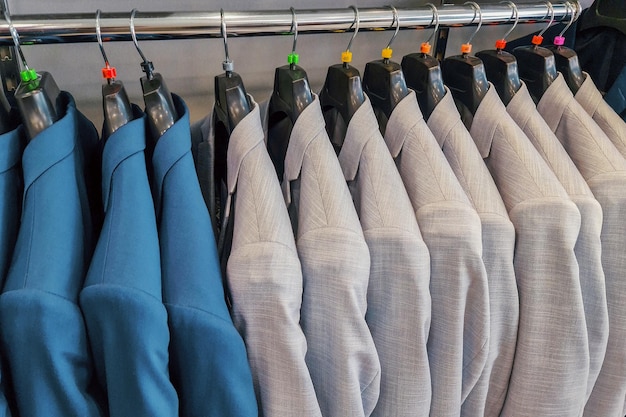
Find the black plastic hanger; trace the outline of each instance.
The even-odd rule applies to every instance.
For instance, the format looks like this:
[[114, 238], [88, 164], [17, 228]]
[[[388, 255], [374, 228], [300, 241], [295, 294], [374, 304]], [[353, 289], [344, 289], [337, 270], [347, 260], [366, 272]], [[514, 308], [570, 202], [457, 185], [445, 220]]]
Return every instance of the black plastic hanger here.
[[[14, 129], [20, 122], [20, 118], [14, 94], [20, 81], [20, 71], [16, 48], [14, 46], [4, 45], [0, 47], [0, 81], [2, 84], [2, 91], [0, 91], [0, 134], [8, 132]], [[1, 3], [0, 6], [3, 13], [5, 13]]]
[[291, 6], [292, 18], [292, 27], [293, 39], [292, 52], [288, 57], [288, 64], [275, 69], [274, 89], [269, 104], [268, 135], [267, 143], [268, 151], [277, 172], [279, 179], [282, 180], [284, 171], [284, 161], [289, 141], [290, 134], [297, 119], [301, 113], [313, 100], [308, 78], [305, 70], [298, 66], [299, 57], [296, 53], [297, 38], [298, 32], [295, 11]]
[[215, 103], [213, 115], [215, 134], [215, 167], [214, 171], [216, 183], [226, 183], [227, 154], [229, 139], [232, 132], [240, 121], [251, 111], [251, 106], [242, 79], [238, 74], [234, 72], [234, 64], [230, 59], [228, 51], [226, 23], [223, 9], [220, 10], [221, 22], [221, 31], [224, 43], [225, 55], [225, 60], [222, 65], [225, 73], [215, 77]]
[[[360, 20], [358, 8], [354, 6], [349, 6], [355, 11], [355, 19], [353, 25], [355, 28], [347, 48], [342, 54], [342, 64], [331, 65], [328, 70], [324, 85], [320, 94], [320, 103], [324, 112], [330, 109], [336, 109], [346, 126], [348, 125], [352, 117], [356, 111], [365, 100], [359, 71], [348, 64], [352, 61], [352, 54], [350, 50], [351, 45], [357, 34], [359, 29]], [[338, 135], [330, 135], [337, 153], [340, 150], [345, 138]], [[327, 129], [333, 129], [327, 122]]]
[[609, 27], [620, 31], [626, 36], [626, 2], [623, 0], [596, 0], [588, 10], [584, 14], [582, 18], [579, 22], [578, 30], [584, 30], [596, 27]]
[[8, 10], [5, 10], [5, 17], [17, 51], [20, 57], [22, 64], [25, 69], [20, 73], [21, 81], [16, 90], [15, 97], [17, 104], [27, 136], [30, 140], [34, 139], [37, 135], [59, 119], [59, 115], [57, 105], [57, 100], [60, 94], [60, 91], [52, 76], [47, 72], [43, 72], [37, 73], [34, 69], [30, 69], [27, 64], [19, 41], [19, 36], [15, 28], [12, 23]]
[[523, 46], [515, 48], [512, 52], [516, 58], [518, 63], [519, 76], [526, 84], [533, 100], [538, 103], [546, 90], [558, 76], [555, 63], [554, 54], [549, 50], [540, 46], [543, 41], [543, 34], [550, 26], [554, 21], [554, 8], [550, 2], [546, 2], [550, 15], [550, 20], [547, 26], [537, 35], [533, 36], [532, 42], [533, 46]]
[[431, 48], [430, 41], [438, 31], [439, 25], [438, 9], [431, 3], [426, 4], [433, 10], [433, 19], [435, 26], [433, 31], [427, 41], [422, 43], [420, 53], [415, 53], [404, 56], [401, 65], [406, 81], [407, 86], [415, 91], [419, 105], [425, 119], [427, 120], [437, 105], [445, 95], [446, 91], [444, 85], [440, 66], [438, 60], [430, 55]]
[[[391, 61], [392, 55], [391, 45], [398, 34], [400, 24], [397, 10], [394, 6], [390, 6], [393, 12], [393, 21], [396, 25], [395, 32], [386, 47], [382, 51], [382, 59], [367, 63], [365, 69], [363, 79], [363, 89], [367, 94], [374, 109], [382, 111], [388, 119], [396, 106], [409, 93], [401, 66], [398, 63]], [[381, 125], [383, 131], [385, 127]]]
[[96, 30], [97, 40], [106, 66], [102, 69], [102, 73], [107, 82], [102, 87], [104, 122], [102, 137], [104, 141], [115, 131], [133, 119], [133, 114], [131, 104], [123, 84], [120, 80], [115, 80], [116, 74], [116, 68], [110, 66], [106, 53], [103, 46], [100, 24], [100, 17], [101, 11], [98, 9], [96, 13]]
[[446, 58], [442, 64], [443, 78], [445, 83], [451, 91], [455, 99], [464, 105], [474, 115], [489, 87], [483, 63], [479, 58], [469, 55], [471, 52], [471, 42], [474, 37], [482, 25], [482, 12], [479, 5], [474, 2], [467, 2], [463, 4], [469, 4], [474, 8], [475, 14], [479, 14], [479, 22], [477, 28], [471, 36], [467, 43], [463, 44], [461, 50], [462, 54]]
[[0, 134], [6, 133], [14, 129], [16, 125], [15, 118], [13, 114], [9, 103], [4, 93], [5, 92], [0, 91]]
[[504, 104], [507, 105], [516, 93], [521, 87], [521, 82], [519, 78], [517, 63], [515, 56], [503, 50], [506, 46], [506, 39], [517, 25], [519, 18], [519, 13], [516, 5], [510, 1], [506, 1], [510, 6], [514, 14], [515, 21], [513, 25], [502, 38], [496, 41], [496, 50], [487, 50], [479, 52], [475, 55], [483, 62], [488, 79], [494, 86]]
[[135, 31], [134, 19], [137, 9], [133, 9], [131, 13], [130, 22], [130, 29], [133, 42], [143, 61], [141, 64], [142, 71], [147, 75], [141, 78], [141, 82], [149, 129], [153, 139], [157, 140], [178, 120], [178, 115], [173, 102], [171, 94], [168, 89], [160, 73], [154, 73], [154, 66], [152, 62], [147, 60], [145, 56], [139, 47]]
[[[578, 56], [575, 51], [567, 47], [563, 46], [565, 42], [564, 34], [573, 23], [578, 13], [574, 6], [568, 1], [565, 3], [569, 13], [571, 10], [570, 20], [558, 36], [554, 37], [554, 45], [547, 48], [554, 54], [556, 70], [563, 74], [565, 80], [573, 94], [576, 94], [584, 82], [585, 77], [579, 64]], [[576, 4], [580, 7], [579, 3]]]

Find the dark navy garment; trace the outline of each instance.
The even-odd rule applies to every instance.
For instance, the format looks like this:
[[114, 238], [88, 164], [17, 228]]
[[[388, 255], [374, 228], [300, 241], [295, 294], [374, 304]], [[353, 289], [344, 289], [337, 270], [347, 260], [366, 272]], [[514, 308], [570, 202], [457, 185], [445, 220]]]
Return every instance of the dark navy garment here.
[[99, 383], [105, 388], [111, 417], [172, 417], [178, 415], [178, 403], [176, 393], [169, 380], [168, 365], [168, 353], [169, 335], [166, 310], [162, 303], [160, 258], [154, 207], [147, 175], [145, 157], [145, 116], [135, 107], [135, 119], [120, 128], [109, 137], [103, 149], [102, 162], [102, 194], [105, 216], [99, 239], [79, 301], [85, 317]]
[[174, 95], [174, 102], [180, 118], [157, 142], [152, 159], [154, 178], [154, 200], [156, 205], [162, 268], [163, 300], [167, 308], [171, 340], [169, 349], [171, 378], [179, 397], [181, 417], [201, 416], [206, 417], [257, 417], [258, 413], [251, 373], [243, 341], [233, 324], [226, 305], [216, 246], [210, 218], [201, 193], [191, 152], [189, 113], [183, 101]]
[[[19, 228], [23, 187], [21, 164], [21, 158], [24, 146], [23, 128], [19, 127], [11, 131], [0, 135], [0, 285], [4, 282], [10, 263]], [[11, 416], [5, 395], [6, 380], [0, 373], [0, 417], [7, 417]]]
[[73, 99], [69, 94], [63, 92], [60, 98], [64, 113], [61, 119], [35, 137], [24, 150], [22, 160], [24, 187], [21, 222], [12, 260], [0, 300], [1, 341], [19, 414], [24, 417], [44, 416], [49, 417], [86, 417], [103, 415], [93, 396], [93, 365], [82, 314], [78, 306], [78, 296], [91, 254], [92, 226], [84, 176], [85, 168], [84, 153], [97, 144], [97, 131], [76, 109]]

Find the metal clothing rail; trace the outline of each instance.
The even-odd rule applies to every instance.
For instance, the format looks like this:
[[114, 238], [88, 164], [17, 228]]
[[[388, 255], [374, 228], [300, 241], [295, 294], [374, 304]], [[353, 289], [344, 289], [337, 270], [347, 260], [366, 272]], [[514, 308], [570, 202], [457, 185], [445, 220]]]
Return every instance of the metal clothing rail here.
[[[95, 12], [89, 13], [34, 15], [12, 15], [11, 19], [20, 36], [23, 44], [95, 42]], [[219, 10], [206, 12], [137, 12], [134, 19], [136, 33], [140, 39], [181, 39], [221, 37], [220, 28], [221, 22]], [[291, 10], [261, 10], [257, 11], [224, 11], [228, 36], [253, 36], [289, 34], [292, 24]], [[351, 29], [356, 15], [351, 8], [340, 9], [296, 10], [299, 34], [334, 32], [344, 32]], [[131, 41], [129, 30], [130, 10], [126, 13], [101, 13], [100, 26], [105, 40], [120, 41]], [[478, 24], [478, 15], [470, 5], [446, 5], [438, 8], [441, 27]], [[390, 7], [359, 8], [359, 29], [390, 29], [394, 24], [393, 13]], [[397, 9], [401, 29], [430, 25], [433, 19], [432, 10], [427, 7]], [[481, 5], [483, 24], [499, 24], [512, 22], [514, 16], [511, 6], [505, 3]], [[549, 19], [550, 14], [547, 2], [517, 5], [520, 23]], [[564, 1], [552, 3], [555, 21], [568, 20], [572, 9]], [[12, 44], [7, 23], [0, 16], [0, 45]], [[568, 0], [578, 12], [580, 8], [577, 0]]]

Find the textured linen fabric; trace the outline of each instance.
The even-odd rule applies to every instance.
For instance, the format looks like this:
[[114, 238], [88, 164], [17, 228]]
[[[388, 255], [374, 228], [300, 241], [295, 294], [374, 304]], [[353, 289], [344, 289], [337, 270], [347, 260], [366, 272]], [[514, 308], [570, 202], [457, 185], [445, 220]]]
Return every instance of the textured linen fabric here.
[[92, 363], [84, 320], [78, 305], [78, 295], [84, 279], [92, 247], [92, 227], [84, 175], [85, 151], [97, 143], [97, 131], [76, 109], [73, 99], [68, 93], [62, 93], [58, 103], [63, 109], [61, 118], [34, 138], [26, 147], [22, 156], [24, 187], [21, 223], [11, 263], [0, 300], [0, 317], [2, 350], [5, 355], [19, 415], [26, 416], [82, 417], [103, 415], [97, 402]]
[[441, 147], [446, 158], [467, 196], [480, 217], [482, 227], [483, 261], [487, 272], [489, 295], [490, 321], [489, 354], [484, 370], [479, 380], [463, 403], [461, 416], [488, 416], [498, 417], [502, 409], [508, 387], [515, 351], [519, 317], [519, 301], [513, 263], [515, 243], [515, 229], [508, 216], [504, 203], [490, 174], [469, 133], [462, 122], [450, 92], [446, 90], [446, 94], [433, 111], [427, 122], [428, 126]]
[[563, 78], [560, 74], [546, 91], [537, 106], [539, 112], [560, 141], [589, 186], [603, 210], [603, 221], [601, 237], [602, 249], [602, 263], [605, 275], [609, 320], [609, 338], [603, 365], [591, 395], [585, 407], [585, 416], [605, 416], [610, 417], [622, 415], [626, 393], [626, 352], [623, 341], [626, 335], [626, 282], [623, 277], [626, 266], [626, 223], [623, 218], [626, 213], [626, 161], [600, 128], [574, 98]]
[[[0, 286], [4, 281], [10, 264], [13, 251], [16, 241], [20, 222], [21, 210], [21, 202], [23, 190], [23, 184], [21, 164], [21, 158], [24, 147], [24, 140], [23, 129], [21, 126], [13, 130], [0, 135], [0, 261]], [[10, 417], [11, 413], [5, 395], [7, 382], [0, 371], [0, 417]], [[1, 367], [4, 362], [0, 362]]]
[[186, 105], [177, 95], [172, 96], [179, 118], [157, 142], [152, 159], [154, 200], [156, 207], [162, 270], [163, 300], [167, 310], [171, 338], [169, 348], [169, 368], [172, 382], [177, 391], [179, 400], [179, 413], [180, 417], [203, 416], [238, 417], [259, 416], [250, 369], [243, 340], [235, 328], [226, 305], [219, 261], [210, 218], [197, 181], [191, 150], [189, 115]]
[[585, 73], [585, 79], [575, 96], [576, 100], [593, 119], [619, 151], [623, 157], [626, 157], [626, 123], [603, 98], [600, 92], [589, 75]]
[[369, 329], [365, 320], [370, 269], [370, 255], [348, 187], [327, 133], [318, 97], [314, 95], [314, 100], [300, 114], [293, 127], [286, 152], [284, 177], [282, 183], [283, 195], [290, 214], [304, 280], [301, 323], [308, 345], [306, 359], [323, 417], [370, 416], [377, 403], [380, 387], [380, 361]]
[[366, 321], [370, 329], [381, 363], [380, 397], [372, 415], [382, 417], [393, 416], [429, 416], [431, 393], [430, 372], [426, 347], [430, 325], [431, 303], [429, 288], [430, 276], [430, 259], [428, 250], [423, 240], [409, 199], [395, 164], [378, 129], [378, 124], [368, 97], [350, 120], [344, 142], [338, 157], [345, 178], [348, 183], [370, 253], [371, 261], [367, 301]]
[[461, 404], [478, 381], [487, 361], [489, 344], [489, 302], [486, 271], [482, 258], [482, 244], [480, 219], [450, 167], [442, 151], [422, 116], [413, 91], [396, 106], [390, 117], [385, 134], [385, 140], [399, 171], [411, 201], [423, 238], [431, 255], [431, 272], [430, 289], [432, 301], [431, 326], [427, 345], [432, 383], [432, 398], [430, 415], [434, 417], [460, 416]]
[[559, 141], [538, 112], [525, 84], [521, 88], [507, 106], [507, 112], [518, 125], [553, 172], [579, 210], [581, 217], [581, 226], [574, 250], [579, 267], [579, 276], [584, 305], [589, 345], [590, 363], [586, 399], [590, 395], [599, 373], [605, 356], [609, 332], [609, 322], [607, 306], [605, 279], [601, 255], [602, 209], [584, 179]]
[[178, 401], [175, 390], [169, 381], [168, 362], [169, 331], [167, 324], [167, 313], [162, 301], [160, 257], [154, 207], [147, 175], [145, 157], [145, 116], [135, 107], [134, 120], [121, 127], [109, 137], [103, 148], [102, 165], [102, 192], [105, 214], [104, 223], [80, 298], [80, 304], [86, 321], [99, 383], [106, 391], [110, 415], [114, 417], [123, 416], [145, 417], [174, 416], [178, 414]]
[[[288, 215], [274, 168], [266, 149], [258, 104], [249, 96], [253, 109], [236, 127], [230, 136], [227, 157], [228, 195], [224, 220], [233, 222], [234, 230], [226, 274], [230, 298], [233, 321], [243, 338], [247, 348], [260, 414], [268, 417], [321, 416], [320, 410], [305, 359], [307, 344], [299, 323], [303, 288], [302, 272]], [[203, 140], [197, 148], [214, 149], [212, 117], [208, 116], [201, 125]], [[207, 186], [213, 182], [212, 171], [197, 168], [199, 176], [204, 179], [201, 183]], [[213, 154], [199, 153], [199, 160], [208, 156], [212, 158]], [[204, 161], [202, 167], [212, 166], [213, 162]]]
[[589, 369], [589, 350], [583, 300], [579, 278], [579, 269], [574, 250], [581, 223], [580, 213], [558, 180], [518, 126], [509, 116], [494, 88], [491, 84], [475, 114], [470, 132], [499, 190], [516, 230], [515, 270], [520, 300], [520, 317], [515, 359], [502, 416], [579, 416], [584, 405]]

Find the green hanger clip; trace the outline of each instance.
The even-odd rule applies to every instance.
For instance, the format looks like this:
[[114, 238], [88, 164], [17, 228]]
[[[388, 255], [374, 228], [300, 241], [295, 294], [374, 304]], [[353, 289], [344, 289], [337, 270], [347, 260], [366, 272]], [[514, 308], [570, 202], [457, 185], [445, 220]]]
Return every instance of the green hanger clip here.
[[22, 81], [25, 82], [29, 82], [37, 79], [39, 77], [38, 76], [35, 70], [30, 68], [20, 72], [20, 76]]
[[297, 65], [299, 61], [299, 56], [297, 53], [293, 53], [293, 52], [288, 55], [288, 60], [287, 58], [288, 64], [294, 65]]

